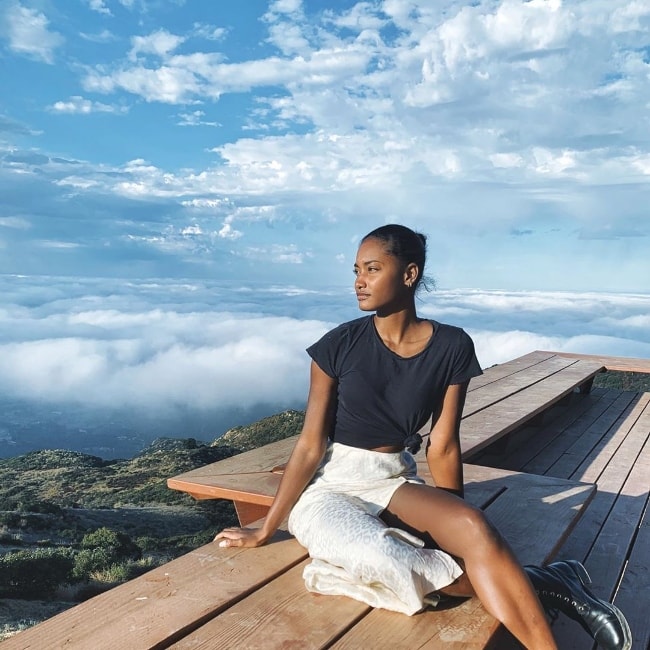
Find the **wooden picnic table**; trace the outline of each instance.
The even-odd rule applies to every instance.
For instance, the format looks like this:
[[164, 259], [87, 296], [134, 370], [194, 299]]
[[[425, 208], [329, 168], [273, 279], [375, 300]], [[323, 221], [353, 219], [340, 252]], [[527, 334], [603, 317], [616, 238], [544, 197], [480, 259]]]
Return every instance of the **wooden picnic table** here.
[[[477, 649], [485, 647], [499, 625], [474, 598], [455, 607], [426, 611], [412, 617], [373, 608], [345, 597], [322, 596], [306, 592], [301, 571], [308, 559], [306, 550], [281, 530], [268, 545], [251, 549], [222, 548], [213, 542], [60, 614], [1, 643], [2, 650], [113, 650], [118, 647], [130, 650], [221, 648], [277, 650], [289, 648], [360, 648], [387, 649], [419, 647]], [[523, 563], [539, 563], [551, 558], [581, 515], [596, 490], [592, 484], [482, 467], [465, 465], [466, 499], [486, 510], [487, 516], [504, 534]]]

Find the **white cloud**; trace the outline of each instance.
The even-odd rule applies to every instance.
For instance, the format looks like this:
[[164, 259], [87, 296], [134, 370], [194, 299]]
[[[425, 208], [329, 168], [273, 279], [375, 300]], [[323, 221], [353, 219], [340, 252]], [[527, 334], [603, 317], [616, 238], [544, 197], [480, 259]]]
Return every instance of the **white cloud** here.
[[[96, 405], [133, 406], [142, 407], [158, 405], [169, 406], [182, 405], [200, 409], [214, 407], [249, 407], [259, 403], [282, 403], [299, 399], [305, 388], [307, 362], [297, 348], [296, 340], [306, 347], [316, 333], [303, 323], [280, 319], [265, 319], [254, 324], [259, 333], [251, 332], [250, 321], [237, 320], [226, 323], [230, 330], [234, 324], [240, 333], [235, 336], [224, 334], [221, 340], [207, 341], [199, 345], [187, 345], [171, 341], [149, 354], [135, 341], [104, 341], [61, 338], [1, 346], [0, 378], [14, 382], [13, 392], [22, 396], [33, 395], [52, 401], [82, 401]], [[274, 332], [277, 336], [275, 344], [268, 335]], [[323, 326], [316, 325], [319, 333]]]
[[107, 29], [103, 29], [101, 32], [95, 33], [90, 33], [80, 32], [80, 36], [85, 40], [92, 42], [101, 43], [108, 43], [114, 41], [116, 41], [118, 37], [114, 33]]
[[213, 121], [205, 120], [205, 112], [201, 110], [196, 110], [189, 113], [179, 113], [179, 121], [176, 123], [180, 126], [206, 126], [217, 127], [222, 126], [219, 122]]
[[194, 73], [189, 70], [165, 66], [155, 69], [146, 68], [138, 65], [132, 68], [118, 71], [110, 75], [105, 75], [100, 72], [91, 73], [83, 79], [84, 88], [89, 91], [104, 93], [111, 93], [119, 89], [141, 96], [148, 101], [174, 104], [179, 103], [192, 103], [192, 97], [198, 93], [200, 85]]
[[243, 234], [242, 232], [237, 230], [233, 228], [231, 223], [225, 220], [222, 228], [218, 232], [218, 236], [223, 239], [228, 239], [232, 240], [239, 239]]
[[[335, 324], [358, 316], [352, 291], [315, 292], [298, 286], [230, 285], [201, 281], [170, 282], [41, 278], [0, 277], [0, 387], [5, 395], [61, 402], [71, 401], [95, 405], [132, 406], [159, 409], [176, 405], [195, 409], [247, 407], [262, 403], [276, 405], [303, 404], [306, 396], [309, 361], [304, 349]], [[650, 296], [639, 294], [540, 292], [490, 292], [475, 290], [438, 291], [422, 297], [421, 314], [464, 327], [473, 336], [481, 364], [486, 367], [538, 349], [639, 357], [650, 357]], [[283, 249], [260, 251], [263, 259], [275, 254], [290, 256], [298, 254], [296, 246]], [[188, 226], [195, 235], [201, 228]]]
[[64, 250], [69, 249], [77, 249], [80, 245], [79, 243], [73, 242], [54, 240], [41, 240], [35, 242], [36, 245], [43, 248], [56, 249], [60, 249]]
[[326, 20], [331, 20], [331, 22], [337, 26], [355, 30], [360, 33], [366, 30], [377, 31], [387, 24], [386, 19], [378, 15], [375, 6], [369, 2], [359, 2], [350, 9], [339, 14], [331, 10], [326, 12]]
[[[150, 288], [141, 286], [117, 308], [104, 308], [90, 295], [59, 303], [53, 301], [46, 307], [47, 315], [39, 318], [38, 311], [11, 306], [0, 312], [0, 321], [25, 333], [36, 328], [43, 334], [40, 338], [0, 342], [0, 387], [16, 396], [54, 401], [73, 401], [98, 406], [172, 407], [178, 405], [198, 409], [237, 407], [244, 408], [261, 403], [274, 404], [300, 403], [305, 400], [309, 363], [304, 348], [325, 332], [325, 326], [321, 322], [246, 313], [236, 314], [215, 311], [209, 307], [202, 312], [188, 311], [182, 306], [137, 311], [137, 306]], [[192, 300], [192, 286], [187, 286], [187, 299]]]
[[[284, 55], [230, 63], [218, 52], [173, 53], [184, 37], [163, 30], [135, 39], [129, 62], [90, 70], [83, 83], [88, 90], [110, 93], [126, 90], [150, 102], [185, 103], [215, 99], [228, 92], [246, 92], [271, 86], [285, 90], [258, 98], [258, 108], [250, 114], [249, 129], [288, 129], [288, 134], [237, 140], [215, 148], [229, 166], [174, 180], [182, 186], [203, 179], [206, 191], [229, 192], [233, 185], [248, 192], [323, 191], [369, 188], [385, 185], [389, 179], [401, 198], [430, 187], [432, 196], [438, 195], [435, 180], [479, 181], [527, 188], [550, 178], [603, 183], [644, 171], [642, 155], [634, 160], [619, 146], [607, 155], [608, 170], [603, 168], [603, 147], [584, 148], [578, 138], [607, 128], [605, 113], [576, 107], [589, 93], [602, 92], [604, 79], [634, 74], [614, 41], [605, 18], [617, 8], [601, 9], [602, 19], [591, 18], [582, 3], [573, 12], [559, 2], [506, 0], [438, 11], [424, 4], [387, 2], [379, 9], [371, 3], [359, 3], [340, 13], [327, 11], [316, 30], [305, 22], [300, 3], [277, 3], [270, 8], [283, 21], [269, 24], [271, 39]], [[406, 32], [385, 43], [379, 38], [360, 40], [336, 29], [377, 31], [389, 17]], [[181, 113], [178, 125], [217, 125], [199, 110]], [[587, 29], [604, 54], [588, 58], [583, 36]], [[164, 60], [159, 66], [146, 67], [136, 60], [139, 53], [153, 53]], [[548, 143], [546, 108], [550, 104], [554, 111], [554, 143]], [[296, 123], [309, 127], [300, 136], [290, 132]], [[147, 192], [144, 185], [126, 185], [127, 192]], [[426, 110], [437, 106], [440, 112], [433, 121]], [[487, 117], [480, 123], [473, 119], [479, 110]], [[640, 77], [633, 88], [644, 87]], [[500, 105], [507, 96], [508, 107]]]
[[277, 21], [269, 26], [269, 37], [268, 41], [273, 44], [286, 56], [308, 53], [310, 48], [308, 39], [303, 35], [303, 31], [300, 26]]
[[94, 11], [106, 15], [110, 16], [113, 14], [110, 10], [106, 5], [105, 0], [87, 0], [89, 8]]
[[101, 112], [102, 113], [126, 113], [129, 108], [122, 106], [114, 106], [89, 100], [80, 96], [73, 96], [67, 101], [58, 101], [49, 107], [52, 112], [72, 114], [88, 114]]
[[475, 341], [480, 361], [484, 367], [505, 361], [536, 349], [592, 354], [646, 358], [650, 355], [650, 330], [647, 325], [650, 314], [650, 294], [616, 294], [589, 292], [577, 292], [449, 290], [440, 290], [432, 294], [432, 302], [422, 309], [423, 313], [446, 322], [460, 322], [470, 331]]
[[240, 254], [244, 257], [261, 261], [267, 261], [276, 263], [295, 264], [301, 264], [308, 258], [312, 256], [311, 251], [300, 251], [295, 244], [281, 245], [277, 244], [266, 247], [246, 247]]
[[132, 60], [136, 60], [140, 54], [151, 54], [163, 58], [184, 42], [185, 38], [180, 36], [175, 35], [163, 29], [162, 29], [145, 36], [136, 36], [132, 38], [132, 47], [128, 57]]
[[9, 4], [6, 14], [8, 26], [9, 46], [16, 53], [23, 54], [50, 64], [54, 64], [54, 51], [65, 41], [59, 32], [49, 31], [49, 21], [46, 16], [35, 9], [31, 9], [23, 6], [19, 3]]
[[269, 10], [270, 13], [286, 14], [290, 14], [295, 13], [300, 11], [302, 6], [302, 0], [274, 0], [270, 3]]
[[644, 27], [642, 19], [650, 17], [650, 6], [642, 0], [633, 0], [622, 5], [614, 9], [611, 19], [611, 23], [612, 29], [616, 32], [643, 31]]
[[227, 29], [223, 27], [217, 27], [213, 25], [209, 25], [200, 23], [194, 23], [193, 28], [192, 35], [197, 37], [204, 38], [208, 40], [219, 41], [225, 38], [228, 33]]
[[31, 229], [31, 223], [26, 219], [22, 217], [12, 217], [0, 217], [0, 227], [4, 227], [13, 229], [26, 230]]

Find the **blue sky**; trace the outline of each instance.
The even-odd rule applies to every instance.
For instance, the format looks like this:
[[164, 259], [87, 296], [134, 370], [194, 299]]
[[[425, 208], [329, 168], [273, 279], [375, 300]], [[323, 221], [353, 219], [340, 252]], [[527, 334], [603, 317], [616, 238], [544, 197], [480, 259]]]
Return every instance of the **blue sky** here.
[[358, 316], [352, 292], [352, 265], [359, 237], [384, 222], [402, 222], [429, 235], [429, 272], [439, 287], [419, 302], [421, 314], [465, 327], [472, 335], [484, 368], [538, 348], [650, 358], [650, 199], [650, 3], [633, 0], [436, 0], [241, 0], [0, 0], [0, 395], [62, 403], [140, 407], [161, 413], [168, 406], [199, 409], [249, 408], [267, 403], [270, 412], [304, 402], [308, 373], [306, 347], [334, 324]]
[[504, 0], [419, 2], [407, 0], [249, 0], [240, 3], [191, 0], [2, 0], [0, 10], [0, 273], [111, 277], [206, 278], [237, 282], [263, 280], [318, 286], [349, 283], [355, 244], [364, 233], [383, 222], [403, 222], [430, 234], [430, 270], [441, 286], [507, 290], [576, 290], [647, 291], [650, 266], [648, 259], [650, 158], [650, 5], [634, 0]]

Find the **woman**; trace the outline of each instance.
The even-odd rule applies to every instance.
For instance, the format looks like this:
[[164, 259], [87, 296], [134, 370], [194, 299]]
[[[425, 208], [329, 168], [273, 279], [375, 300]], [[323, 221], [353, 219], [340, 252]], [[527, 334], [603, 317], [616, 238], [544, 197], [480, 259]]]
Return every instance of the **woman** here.
[[[622, 614], [612, 605], [593, 596], [583, 585], [589, 580], [583, 567], [576, 561], [559, 562], [544, 568], [520, 566], [506, 542], [478, 510], [464, 501], [459, 426], [469, 379], [481, 373], [471, 339], [461, 329], [417, 317], [414, 293], [422, 281], [426, 252], [426, 237], [400, 225], [386, 225], [371, 232], [361, 242], [354, 267], [356, 293], [360, 309], [374, 314], [336, 327], [307, 350], [311, 357], [311, 380], [305, 422], [268, 515], [260, 529], [227, 528], [216, 536], [221, 546], [255, 546], [265, 543], [289, 514], [289, 529], [308, 550], [314, 561], [304, 570], [307, 587], [314, 591], [349, 595], [372, 605], [414, 614], [441, 595], [478, 596], [485, 607], [527, 648], [556, 648], [542, 605], [561, 610], [579, 622], [603, 648], [630, 648], [630, 631]], [[426, 457], [436, 487], [427, 485], [416, 475], [413, 457], [423, 438], [417, 433], [431, 419]]]

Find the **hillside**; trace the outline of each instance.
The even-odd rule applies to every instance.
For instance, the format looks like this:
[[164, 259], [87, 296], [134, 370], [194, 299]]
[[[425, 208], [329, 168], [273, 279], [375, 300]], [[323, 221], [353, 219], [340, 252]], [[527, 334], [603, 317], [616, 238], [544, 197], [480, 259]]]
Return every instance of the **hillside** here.
[[[228, 501], [195, 501], [187, 495], [166, 488], [166, 479], [171, 476], [298, 433], [304, 417], [299, 411], [285, 411], [247, 426], [235, 427], [210, 444], [202, 444], [193, 439], [158, 439], [137, 456], [129, 460], [107, 461], [95, 456], [63, 450], [43, 450], [0, 461], [0, 638], [51, 615], [81, 600], [209, 541], [223, 527], [236, 524], [234, 509]], [[31, 570], [36, 576], [26, 580]]]

